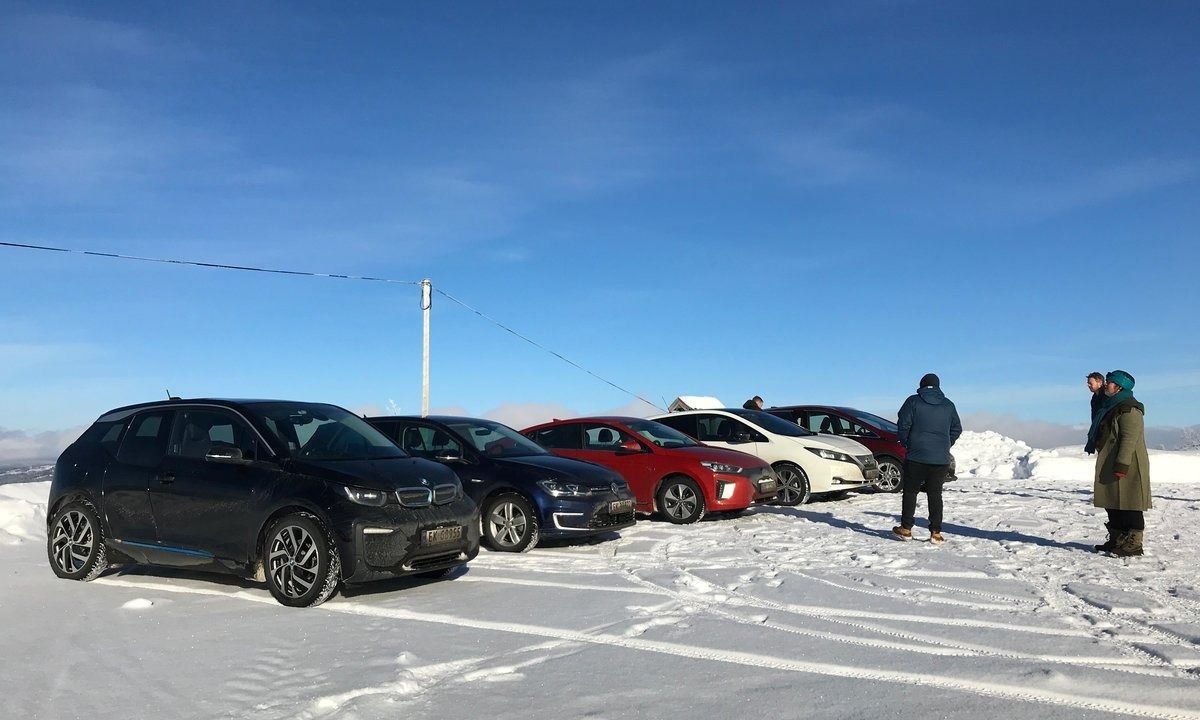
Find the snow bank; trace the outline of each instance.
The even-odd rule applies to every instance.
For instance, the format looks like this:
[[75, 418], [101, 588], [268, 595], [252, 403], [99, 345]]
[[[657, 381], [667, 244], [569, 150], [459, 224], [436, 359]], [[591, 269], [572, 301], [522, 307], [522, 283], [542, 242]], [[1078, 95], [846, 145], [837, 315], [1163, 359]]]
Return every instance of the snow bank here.
[[[1079, 447], [1065, 447], [1046, 450], [1034, 450], [1027, 459], [1028, 477], [1059, 481], [1091, 483], [1094, 477], [1095, 457], [1087, 455]], [[1177, 451], [1149, 450], [1151, 485], [1163, 483], [1175, 484], [1200, 483], [1200, 451]]]
[[1009, 438], [993, 431], [978, 432], [964, 431], [952, 450], [956, 463], [956, 474], [961, 477], [980, 477], [1008, 479], [1018, 477], [1024, 477], [1024, 464], [1032, 450], [1030, 446], [1023, 442]]
[[49, 481], [0, 485], [0, 544], [15, 544], [27, 541], [44, 541], [46, 520], [45, 513], [50, 485]]
[[[977, 477], [1001, 479], [1018, 479], [1029, 478], [1086, 484], [1090, 484], [1094, 478], [1095, 456], [1088, 456], [1079, 445], [1045, 450], [1035, 450], [1025, 443], [1002, 435], [993, 431], [979, 432], [966, 431], [952, 449], [957, 462], [957, 474], [962, 477]], [[1149, 450], [1152, 484], [1200, 483], [1200, 451], [1185, 451]]]

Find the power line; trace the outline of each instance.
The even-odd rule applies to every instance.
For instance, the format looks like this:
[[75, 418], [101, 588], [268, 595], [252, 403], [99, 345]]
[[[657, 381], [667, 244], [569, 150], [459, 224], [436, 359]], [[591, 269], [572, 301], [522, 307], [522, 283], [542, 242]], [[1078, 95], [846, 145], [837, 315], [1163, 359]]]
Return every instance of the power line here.
[[95, 251], [6, 242], [0, 242], [0, 246], [85, 255], [118, 259], [200, 267], [214, 269], [223, 269], [295, 276], [302, 276], [356, 280], [408, 285], [420, 285], [419, 281], [400, 280], [365, 276], [299, 271], [187, 260], [147, 257]]
[[472, 312], [487, 321], [497, 326], [518, 338], [546, 352], [608, 385], [653, 407], [661, 409], [658, 405], [635, 393], [612, 382], [551, 349], [546, 347], [457, 298], [435, 287], [434, 291], [440, 295]]
[[[98, 257], [215, 269], [222, 269], [285, 275], [367, 281], [416, 286], [421, 285], [421, 281], [413, 281], [330, 273], [321, 273], [175, 259], [138, 256], [115, 253], [0, 241], [0, 246], [42, 251], [76, 254]], [[520, 333], [463, 301], [435, 287], [435, 292], [527, 343], [551, 355], [610, 386], [653, 407], [661, 409], [658, 405], [635, 393], [614, 383], [551, 349]]]

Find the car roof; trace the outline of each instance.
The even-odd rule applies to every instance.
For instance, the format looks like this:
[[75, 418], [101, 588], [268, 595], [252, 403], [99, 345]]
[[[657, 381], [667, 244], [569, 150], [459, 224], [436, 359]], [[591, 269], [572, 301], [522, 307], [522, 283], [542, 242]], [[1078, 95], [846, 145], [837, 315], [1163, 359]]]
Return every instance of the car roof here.
[[396, 420], [419, 421], [430, 421], [435, 423], [444, 424], [455, 422], [467, 421], [482, 422], [495, 422], [503, 425], [498, 421], [468, 416], [442, 415], [430, 415], [426, 416], [414, 415], [389, 415], [387, 416], [373, 416], [365, 418], [369, 421], [376, 420]]

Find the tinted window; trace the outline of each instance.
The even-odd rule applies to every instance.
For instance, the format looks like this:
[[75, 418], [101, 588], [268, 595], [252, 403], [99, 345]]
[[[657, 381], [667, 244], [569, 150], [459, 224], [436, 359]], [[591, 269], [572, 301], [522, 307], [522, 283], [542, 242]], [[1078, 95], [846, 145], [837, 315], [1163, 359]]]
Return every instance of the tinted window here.
[[170, 452], [181, 457], [203, 459], [212, 448], [239, 448], [246, 459], [255, 459], [257, 454], [257, 443], [251, 431], [237, 418], [231, 413], [209, 409], [185, 409], [178, 413], [170, 446]]
[[621, 448], [623, 443], [632, 442], [642, 446], [634, 437], [613, 426], [602, 424], [588, 424], [583, 426], [584, 436], [584, 450], [615, 451]]
[[580, 424], [572, 423], [544, 428], [535, 432], [532, 439], [542, 447], [556, 449], [581, 449], [581, 443]]
[[698, 431], [698, 440], [705, 441], [722, 442], [727, 443], [731, 442], [739, 435], [754, 439], [762, 436], [747, 425], [733, 418], [713, 414], [715, 415], [697, 415]]
[[431, 458], [451, 452], [462, 457], [463, 451], [462, 444], [445, 431], [426, 426], [410, 425], [399, 424], [398, 428], [401, 447], [406, 453], [420, 457]]
[[174, 410], [160, 410], [141, 413], [135, 416], [121, 444], [117, 458], [122, 462], [147, 467], [155, 466], [161, 461], [166, 452], [173, 414]]
[[117, 453], [122, 432], [126, 425], [127, 418], [119, 421], [95, 422], [76, 442], [82, 445], [101, 447], [113, 455]]
[[656, 421], [694, 438], [698, 438], [698, 434], [696, 420], [696, 416], [692, 415], [674, 415], [658, 418]]

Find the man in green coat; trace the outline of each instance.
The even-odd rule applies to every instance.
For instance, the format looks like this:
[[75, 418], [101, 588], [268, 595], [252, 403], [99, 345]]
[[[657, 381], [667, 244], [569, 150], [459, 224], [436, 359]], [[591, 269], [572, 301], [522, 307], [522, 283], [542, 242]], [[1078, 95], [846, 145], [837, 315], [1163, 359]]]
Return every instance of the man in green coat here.
[[1097, 452], [1094, 488], [1094, 506], [1107, 509], [1109, 537], [1106, 543], [1096, 546], [1097, 551], [1107, 551], [1121, 557], [1143, 555], [1144, 511], [1151, 508], [1149, 461], [1144, 435], [1144, 405], [1133, 397], [1134, 378], [1123, 370], [1114, 370], [1106, 375], [1105, 402], [1089, 430], [1087, 450]]

